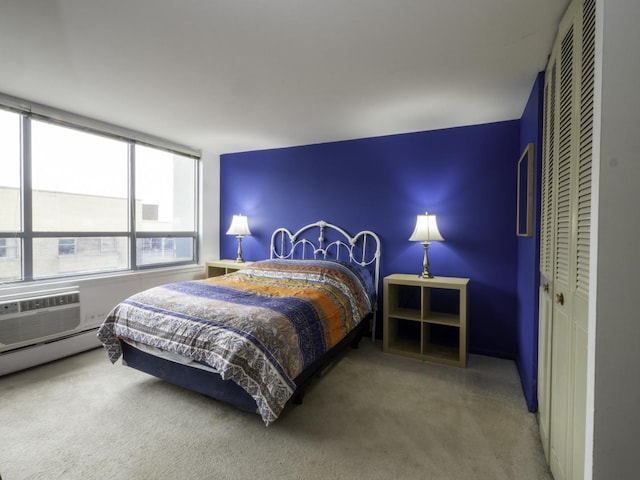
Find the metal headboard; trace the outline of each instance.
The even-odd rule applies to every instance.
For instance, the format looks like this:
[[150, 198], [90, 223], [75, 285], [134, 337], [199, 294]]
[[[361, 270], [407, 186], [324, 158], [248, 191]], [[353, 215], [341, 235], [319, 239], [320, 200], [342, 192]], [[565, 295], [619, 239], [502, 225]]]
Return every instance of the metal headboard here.
[[[375, 290], [377, 296], [379, 288], [380, 238], [374, 233], [367, 230], [358, 233], [352, 237], [344, 229], [322, 220], [303, 227], [294, 233], [285, 228], [279, 228], [274, 231], [271, 238], [270, 259], [330, 259], [354, 263], [369, 269], [374, 279]], [[372, 326], [372, 340], [374, 340], [377, 314], [377, 300], [373, 307]]]

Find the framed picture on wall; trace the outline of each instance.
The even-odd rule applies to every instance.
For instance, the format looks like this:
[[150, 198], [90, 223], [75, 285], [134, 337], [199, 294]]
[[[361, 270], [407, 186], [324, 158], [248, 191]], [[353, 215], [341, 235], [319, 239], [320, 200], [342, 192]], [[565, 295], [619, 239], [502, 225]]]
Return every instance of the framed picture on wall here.
[[529, 237], [533, 235], [533, 193], [534, 171], [534, 143], [529, 143], [519, 158], [517, 168], [517, 204], [516, 235], [522, 237]]

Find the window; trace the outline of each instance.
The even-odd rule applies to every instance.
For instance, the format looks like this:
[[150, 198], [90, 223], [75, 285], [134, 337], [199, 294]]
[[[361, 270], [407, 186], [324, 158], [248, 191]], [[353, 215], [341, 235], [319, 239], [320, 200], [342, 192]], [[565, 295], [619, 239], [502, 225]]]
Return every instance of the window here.
[[76, 239], [58, 239], [58, 255], [62, 256], [63, 255], [74, 255], [76, 252]]
[[17, 233], [21, 227], [21, 168], [20, 115], [0, 109], [0, 232], [8, 232]]
[[193, 259], [195, 248], [195, 239], [189, 233], [196, 229], [196, 177], [197, 165], [194, 159], [145, 146], [135, 145], [136, 235], [138, 239], [136, 261], [137, 265], [151, 265]]
[[45, 232], [76, 231], [128, 231], [128, 146], [126, 142], [39, 121], [31, 121], [31, 129], [33, 217], [33, 230]]
[[158, 221], [159, 217], [158, 212], [159, 205], [144, 204], [143, 202], [142, 207], [142, 221]]
[[[149, 147], [135, 145], [135, 162], [136, 170], [135, 179], [136, 205], [141, 205], [136, 210], [136, 230], [145, 232], [160, 231], [174, 232], [181, 231], [191, 231], [195, 229], [195, 186], [196, 161], [192, 159]], [[155, 207], [154, 218], [150, 218], [150, 206]], [[145, 204], [148, 210], [145, 215]]]
[[20, 126], [21, 118], [19, 114], [0, 109], [0, 282], [7, 282], [20, 280], [23, 275], [22, 253], [21, 246], [22, 211], [21, 202], [21, 141]]
[[117, 237], [104, 237], [100, 239], [100, 254], [116, 253], [118, 250]]
[[5, 282], [9, 282], [19, 280], [22, 278], [22, 257], [20, 247], [20, 241], [15, 238], [0, 238], [0, 283]]
[[16, 239], [6, 238], [0, 238], [0, 259], [13, 259], [18, 258], [18, 244]]
[[97, 121], [88, 126], [52, 121], [26, 111], [22, 113], [0, 109], [0, 252], [2, 267], [0, 282], [24, 281], [70, 275], [144, 268], [197, 262], [197, 186], [198, 158], [191, 153], [181, 154], [159, 146], [143, 145], [120, 134], [114, 134], [111, 125], [102, 132], [95, 128]]

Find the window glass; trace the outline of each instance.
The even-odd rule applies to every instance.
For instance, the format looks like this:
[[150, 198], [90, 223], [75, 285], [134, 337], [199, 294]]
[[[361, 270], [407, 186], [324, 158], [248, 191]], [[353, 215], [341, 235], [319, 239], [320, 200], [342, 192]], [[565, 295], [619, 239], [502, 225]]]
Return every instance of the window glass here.
[[16, 239], [6, 238], [0, 238], [0, 258], [16, 258], [17, 254], [17, 243]]
[[128, 145], [124, 142], [72, 129], [38, 121], [32, 121], [32, 174], [33, 196], [33, 231], [108, 231], [113, 232], [128, 231]]
[[181, 237], [173, 238], [156, 237], [152, 238], [139, 238], [136, 243], [137, 261], [137, 265], [146, 265], [159, 264], [173, 262], [192, 261], [194, 258], [194, 239], [190, 237]]
[[[81, 126], [69, 127], [53, 122], [32, 119], [27, 111], [23, 115], [0, 107], [0, 283], [33, 280], [78, 274], [114, 271], [195, 262], [197, 254], [197, 159], [156, 148], [138, 145], [132, 140], [88, 131]], [[134, 172], [136, 198], [129, 193]], [[131, 258], [134, 247], [137, 252], [136, 258]], [[23, 199], [30, 208], [23, 210]]]
[[[119, 237], [33, 238], [33, 278], [38, 278], [127, 269], [129, 265], [128, 236], [119, 236]], [[110, 246], [105, 249], [105, 245]]]
[[72, 238], [68, 239], [58, 239], [58, 256], [67, 255], [75, 255], [76, 251], [76, 239]]
[[179, 155], [145, 146], [135, 145], [135, 156], [136, 227], [138, 231], [152, 232], [195, 231], [195, 216], [196, 160]]
[[22, 278], [22, 265], [21, 244], [20, 239], [14, 238], [0, 238], [0, 282], [5, 282], [19, 280]]
[[0, 109], [0, 231], [5, 231], [15, 232], [21, 230], [20, 169], [20, 115]]

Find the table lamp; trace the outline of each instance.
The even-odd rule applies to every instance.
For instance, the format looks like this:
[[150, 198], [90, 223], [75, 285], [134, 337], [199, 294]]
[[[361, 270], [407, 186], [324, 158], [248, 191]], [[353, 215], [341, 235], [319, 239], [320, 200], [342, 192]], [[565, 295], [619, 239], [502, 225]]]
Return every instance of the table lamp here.
[[243, 263], [241, 242], [244, 235], [251, 235], [248, 225], [247, 217], [241, 214], [233, 215], [231, 226], [225, 234], [231, 235], [235, 235], [238, 241], [237, 257], [235, 261], [237, 263]]
[[436, 215], [426, 213], [417, 215], [416, 224], [415, 228], [409, 240], [423, 242], [424, 247], [423, 270], [419, 276], [422, 278], [434, 278], [429, 269], [428, 252], [429, 242], [434, 241], [443, 241], [444, 239], [439, 232], [436, 220]]

